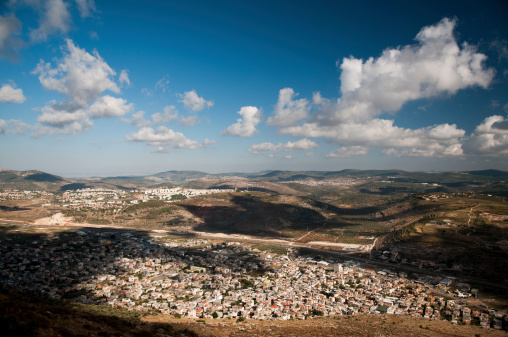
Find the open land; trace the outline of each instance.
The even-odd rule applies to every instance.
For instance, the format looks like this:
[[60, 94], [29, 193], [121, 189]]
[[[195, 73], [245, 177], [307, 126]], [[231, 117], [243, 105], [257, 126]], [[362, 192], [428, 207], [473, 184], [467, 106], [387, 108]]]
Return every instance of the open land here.
[[[41, 295], [56, 300], [141, 313], [145, 321], [172, 322], [172, 328], [204, 335], [245, 335], [288, 334], [291, 326], [306, 335], [363, 335], [360, 330], [375, 331], [376, 335], [411, 335], [405, 327], [419, 325], [419, 335], [482, 335], [506, 328], [508, 305], [508, 203], [504, 180], [491, 172], [482, 172], [473, 177], [456, 174], [432, 176], [394, 172], [356, 171], [343, 176], [312, 173], [302, 174], [273, 171], [255, 177], [192, 175], [191, 179], [157, 178], [157, 186], [150, 186], [145, 178], [113, 180], [74, 182], [41, 173], [9, 173], [0, 195], [0, 217], [2, 250], [1, 281], [10, 288]], [[7, 182], [32, 176], [31, 182], [21, 181], [39, 189], [18, 190]], [[493, 329], [474, 333], [475, 325]]]

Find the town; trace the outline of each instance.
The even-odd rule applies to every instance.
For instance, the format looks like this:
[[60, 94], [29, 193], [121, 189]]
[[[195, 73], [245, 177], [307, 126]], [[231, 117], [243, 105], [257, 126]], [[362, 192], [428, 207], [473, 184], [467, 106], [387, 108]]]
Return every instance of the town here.
[[80, 303], [106, 305], [151, 313], [160, 313], [177, 317], [216, 319], [303, 319], [319, 316], [335, 316], [365, 314], [405, 314], [432, 319], [445, 319], [458, 324], [473, 324], [499, 329], [507, 326], [508, 315], [469, 304], [478, 291], [454, 278], [438, 278], [421, 275], [408, 276], [405, 272], [367, 268], [355, 262], [301, 255], [292, 249], [277, 253], [261, 250], [245, 243], [212, 241], [203, 239], [182, 239], [168, 238], [157, 232], [143, 232], [90, 228], [82, 228], [75, 231], [56, 232], [42, 239], [26, 242], [22, 246], [9, 238], [3, 240], [0, 250], [0, 281], [11, 287], [26, 291], [39, 293], [58, 299], [67, 299]]

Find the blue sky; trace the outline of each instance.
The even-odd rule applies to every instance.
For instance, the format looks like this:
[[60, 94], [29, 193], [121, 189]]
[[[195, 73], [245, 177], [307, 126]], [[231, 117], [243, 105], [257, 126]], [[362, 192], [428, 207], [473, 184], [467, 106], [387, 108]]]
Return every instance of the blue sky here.
[[427, 1], [423, 2], [381, 1], [346, 2], [338, 1], [171, 1], [11, 0], [0, 4], [0, 168], [21, 170], [36, 169], [66, 176], [148, 174], [170, 170], [199, 170], [209, 172], [249, 172], [272, 169], [301, 170], [381, 169], [397, 168], [415, 171], [471, 170], [492, 168], [508, 170], [508, 6], [505, 1]]

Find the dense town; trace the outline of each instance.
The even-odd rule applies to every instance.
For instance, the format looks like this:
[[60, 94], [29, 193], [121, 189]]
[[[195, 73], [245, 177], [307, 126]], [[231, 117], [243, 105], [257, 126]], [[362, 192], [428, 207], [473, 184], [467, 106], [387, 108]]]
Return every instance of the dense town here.
[[82, 303], [113, 306], [153, 313], [158, 312], [176, 317], [250, 319], [304, 319], [315, 316], [370, 314], [406, 314], [435, 319], [446, 319], [459, 324], [473, 324], [500, 329], [507, 326], [508, 318], [493, 310], [471, 306], [468, 301], [475, 293], [475, 289], [452, 278], [432, 278], [414, 275], [410, 278], [405, 273], [363, 268], [352, 261], [325, 260], [317, 257], [299, 256], [290, 250], [285, 254], [277, 254], [259, 250], [248, 245], [235, 242], [213, 242], [201, 239], [169, 239], [153, 232], [142, 236], [135, 232], [82, 229], [75, 232], [62, 232], [43, 239], [27, 242], [22, 246], [7, 238], [2, 242], [0, 260], [0, 281], [15, 288], [44, 294], [53, 298], [68, 299]]

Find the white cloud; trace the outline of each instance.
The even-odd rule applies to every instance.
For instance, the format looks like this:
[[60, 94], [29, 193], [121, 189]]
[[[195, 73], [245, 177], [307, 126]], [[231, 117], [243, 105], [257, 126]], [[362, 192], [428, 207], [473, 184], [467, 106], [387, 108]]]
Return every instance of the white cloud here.
[[487, 56], [476, 52], [476, 47], [464, 43], [460, 48], [452, 34], [457, 21], [445, 18], [436, 25], [425, 27], [420, 31], [416, 37], [418, 44], [405, 46], [394, 49], [386, 49], [378, 59], [370, 58], [365, 61], [352, 57], [343, 59], [340, 65], [341, 73], [341, 89], [342, 97], [337, 103], [337, 109], [333, 115], [326, 119], [326, 123], [333, 122], [338, 123], [348, 120], [354, 119], [358, 121], [367, 119], [387, 111], [397, 111], [408, 101], [424, 98], [433, 97], [444, 94], [453, 94], [462, 89], [473, 86], [480, 86], [487, 89], [493, 78], [495, 73], [494, 69], [487, 69], [482, 65]]
[[200, 121], [196, 115], [192, 115], [192, 116], [185, 117], [181, 117], [180, 121], [179, 119], [179, 124], [185, 126], [192, 126], [196, 125], [200, 123]]
[[20, 34], [22, 25], [20, 20], [13, 14], [5, 17], [0, 16], [0, 56], [4, 56], [14, 58], [17, 54], [17, 50], [24, 44], [22, 40], [16, 36]]
[[119, 79], [120, 85], [124, 87], [129, 87], [131, 83], [128, 75], [128, 71], [127, 70], [123, 70], [120, 72]]
[[106, 96], [101, 97], [88, 108], [87, 114], [94, 118], [115, 117], [120, 117], [131, 111], [133, 108], [133, 104], [128, 102], [124, 99], [120, 98], [116, 98], [108, 95], [104, 95]]
[[137, 132], [126, 136], [127, 140], [138, 142], [142, 142], [156, 147], [156, 152], [169, 152], [176, 149], [194, 149], [201, 148], [209, 144], [213, 144], [215, 142], [206, 139], [204, 143], [199, 143], [196, 141], [190, 140], [181, 133], [170, 129], [164, 126], [160, 126], [155, 130], [149, 127], [143, 127]]
[[469, 154], [486, 155], [508, 155], [508, 119], [498, 115], [494, 115], [486, 118], [480, 125], [478, 125], [470, 137], [468, 137], [464, 144], [464, 151]]
[[368, 153], [368, 151], [367, 147], [361, 146], [342, 146], [342, 147], [324, 156], [329, 158], [340, 157], [349, 157], [359, 155], [364, 155]]
[[269, 142], [253, 145], [249, 149], [250, 152], [256, 154], [263, 154], [270, 151], [288, 151], [307, 150], [313, 148], [318, 148], [319, 146], [318, 144], [310, 140], [306, 139], [301, 139], [301, 140], [293, 142], [290, 141], [284, 144], [280, 143], [276, 145]]
[[80, 110], [72, 112], [61, 110], [56, 110], [51, 106], [47, 106], [40, 109], [43, 113], [37, 119], [37, 123], [34, 127], [34, 132], [31, 136], [36, 138], [42, 135], [59, 133], [64, 134], [76, 134], [87, 131], [93, 127], [93, 122], [88, 114], [84, 110]]
[[135, 126], [140, 127], [150, 126], [152, 123], [144, 118], [145, 111], [139, 111], [137, 112], [132, 114], [132, 119], [123, 118], [122, 121]]
[[78, 5], [78, 8], [80, 15], [82, 18], [89, 17], [93, 14], [92, 13], [96, 11], [94, 0], [75, 0], [77, 5]]
[[71, 23], [71, 17], [66, 4], [63, 0], [49, 0], [44, 2], [44, 7], [40, 19], [40, 27], [30, 32], [30, 36], [33, 41], [46, 41], [48, 36], [48, 35], [59, 32], [64, 34], [69, 31]]
[[290, 155], [286, 155], [285, 157], [284, 155], [284, 159], [289, 159], [287, 160], [294, 158]]
[[157, 81], [155, 85], [155, 89], [161, 89], [165, 94], [168, 89], [169, 89], [169, 84], [170, 82], [168, 77], [170, 76], [166, 75], [161, 78], [161, 79]]
[[212, 107], [214, 103], [212, 101], [208, 101], [203, 98], [204, 97], [199, 97], [195, 90], [193, 88], [193, 90], [186, 92], [183, 94], [178, 94], [178, 95], [181, 99], [179, 102], [183, 103], [184, 107], [189, 111], [195, 112], [203, 110], [203, 109]]
[[120, 117], [131, 111], [133, 107], [133, 104], [128, 104], [126, 100], [106, 95], [100, 98], [89, 107], [84, 109], [80, 109], [70, 112], [66, 110], [58, 109], [58, 105], [54, 104], [46, 106], [40, 109], [42, 113], [37, 120], [39, 124], [35, 126], [35, 137], [46, 134], [62, 133], [65, 134], [75, 134], [87, 131], [93, 127], [93, 119], [112, 117]]
[[169, 123], [173, 120], [178, 118], [178, 112], [176, 111], [176, 107], [171, 105], [172, 106], [167, 106], [163, 108], [163, 113], [156, 113], [151, 115], [153, 122], [154, 125], [160, 124]]
[[[322, 137], [327, 138], [339, 144], [350, 146], [373, 146], [387, 149], [402, 148], [406, 149], [402, 154], [429, 156], [461, 155], [460, 138], [465, 135], [465, 131], [457, 128], [455, 124], [451, 125], [445, 124], [429, 127], [417, 129], [411, 129], [401, 128], [393, 125], [394, 120], [377, 119], [373, 119], [369, 121], [361, 123], [357, 122], [350, 122], [337, 125], [321, 126], [315, 123], [306, 123], [302, 126], [298, 126], [282, 129], [281, 132], [290, 134], [296, 137]], [[409, 152], [408, 149], [414, 149]]]
[[[115, 72], [100, 56], [96, 50], [91, 54], [76, 46], [68, 39], [63, 50], [64, 56], [56, 62], [55, 68], [41, 60], [36, 69], [31, 73], [39, 75], [39, 80], [45, 89], [58, 91], [67, 97], [61, 102], [51, 102], [43, 108], [35, 109], [42, 111], [42, 115], [38, 117], [38, 124], [35, 128], [35, 137], [45, 134], [61, 133], [68, 134], [74, 134], [86, 131], [93, 127], [92, 119], [123, 116], [133, 110], [133, 104], [129, 103], [124, 99], [101, 94], [107, 90], [117, 93], [121, 92], [114, 79]], [[121, 81], [125, 81], [125, 75]]]
[[20, 120], [16, 120], [12, 119], [8, 121], [1, 119], [0, 120], [0, 134], [6, 134], [6, 133], [22, 135], [23, 134], [28, 130], [32, 129], [33, 128], [29, 125]]
[[242, 117], [236, 120], [237, 122], [229, 126], [226, 130], [221, 133], [224, 135], [234, 135], [244, 137], [250, 137], [257, 132], [256, 127], [261, 120], [262, 115], [262, 111], [256, 107], [252, 106], [245, 106], [240, 109], [237, 113]]
[[163, 109], [163, 113], [158, 112], [151, 115], [152, 121], [144, 119], [145, 111], [139, 111], [133, 114], [132, 115], [132, 119], [128, 119], [124, 118], [123, 121], [129, 124], [139, 127], [143, 127], [161, 124], [168, 123], [173, 120], [178, 118], [178, 113], [174, 106], [167, 106]]
[[298, 121], [307, 117], [309, 110], [309, 103], [307, 99], [293, 100], [297, 95], [292, 88], [284, 88], [279, 91], [278, 101], [277, 102], [272, 117], [268, 118], [266, 124], [273, 126], [281, 126], [281, 127], [294, 125]]
[[[45, 125], [61, 129], [70, 124], [83, 122], [83, 124], [87, 124], [91, 127], [92, 122], [90, 121], [89, 117], [85, 111], [81, 110], [70, 112], [63, 110], [59, 110], [55, 109], [51, 106], [47, 106], [40, 109], [43, 113], [37, 119], [38, 122]], [[88, 122], [84, 122], [85, 120]]]
[[147, 88], [142, 88], [141, 91], [144, 95], [149, 97], [153, 95], [153, 93]]
[[8, 84], [4, 84], [0, 89], [0, 102], [17, 103], [21, 103], [25, 102], [26, 98], [23, 94], [23, 93], [22, 89], [16, 89], [15, 86]]
[[41, 60], [32, 73], [39, 74], [39, 80], [44, 88], [50, 90], [55, 90], [69, 97], [68, 101], [64, 102], [63, 105], [67, 110], [74, 110], [85, 107], [95, 100], [104, 91], [109, 90], [118, 94], [120, 90], [113, 78], [116, 74], [114, 70], [102, 59], [96, 50], [91, 54], [73, 44], [72, 40], [67, 39], [63, 58], [58, 60], [55, 68]]
[[[317, 110], [299, 125], [295, 125], [296, 119], [286, 123], [271, 123], [280, 127], [279, 132], [296, 137], [315, 137], [327, 139], [347, 147], [331, 153], [331, 155], [348, 155], [351, 149], [357, 149], [360, 153], [367, 146], [379, 147], [387, 154], [415, 156], [459, 156], [463, 154], [462, 142], [466, 133], [454, 124], [445, 124], [413, 129], [402, 128], [394, 125], [394, 120], [376, 118], [380, 114], [386, 112], [396, 112], [406, 103], [413, 100], [454, 94], [459, 90], [474, 86], [487, 88], [493, 80], [495, 70], [484, 67], [485, 55], [477, 52], [475, 47], [465, 43], [459, 46], [452, 34], [457, 21], [445, 18], [435, 25], [422, 28], [416, 37], [416, 44], [386, 50], [377, 58], [370, 58], [365, 61], [351, 57], [343, 59], [338, 65], [341, 70], [341, 98], [334, 101], [324, 98], [318, 93], [314, 93], [311, 105]], [[291, 97], [292, 93], [286, 87], [286, 95]], [[307, 116], [302, 111], [300, 120]], [[276, 106], [282, 106], [280, 98]], [[302, 108], [307, 105], [301, 102]]]
[[0, 120], [0, 134], [5, 134], [6, 132], [7, 126], [7, 122], [5, 120], [1, 119]]

